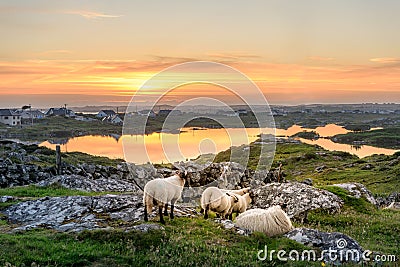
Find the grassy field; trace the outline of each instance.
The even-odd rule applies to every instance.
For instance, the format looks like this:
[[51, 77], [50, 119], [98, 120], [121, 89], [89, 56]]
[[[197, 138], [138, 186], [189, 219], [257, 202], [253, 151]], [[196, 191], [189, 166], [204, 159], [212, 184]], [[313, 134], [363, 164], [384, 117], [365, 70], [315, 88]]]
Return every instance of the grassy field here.
[[[109, 230], [87, 231], [79, 233], [60, 233], [50, 230], [36, 230], [19, 233], [4, 233], [12, 228], [6, 218], [0, 218], [0, 267], [8, 262], [16, 266], [30, 266], [32, 262], [44, 266], [144, 266], [148, 265], [167, 266], [187, 265], [194, 266], [266, 266], [321, 266], [320, 262], [313, 263], [305, 262], [281, 262], [275, 258], [272, 262], [262, 262], [257, 260], [257, 251], [263, 249], [266, 244], [269, 249], [294, 249], [301, 251], [307, 248], [284, 237], [269, 238], [262, 234], [256, 233], [248, 237], [238, 235], [232, 231], [224, 229], [213, 221], [200, 218], [177, 218], [173, 221], [168, 220], [164, 231], [152, 231], [148, 233], [132, 232], [126, 233], [122, 231], [131, 223], [122, 223], [119, 229]], [[386, 195], [400, 188], [400, 163], [396, 161], [400, 153], [391, 156], [377, 155], [362, 159], [347, 153], [326, 151], [319, 147], [305, 144], [278, 144], [273, 165], [275, 167], [282, 163], [286, 179], [300, 181], [306, 178], [312, 178], [315, 186], [328, 190], [338, 195], [345, 201], [345, 205], [339, 214], [331, 214], [321, 211], [309, 212], [307, 224], [294, 223], [299, 227], [307, 227], [332, 232], [337, 231], [342, 232], [356, 239], [363, 248], [386, 254], [400, 255], [400, 211], [379, 210], [363, 199], [358, 199], [348, 196], [344, 190], [330, 185], [345, 182], [362, 182], [376, 195]], [[44, 188], [30, 186], [0, 189], [0, 195], [13, 195], [22, 198], [35, 198], [45, 196], [59, 196], [85, 194], [91, 194], [56, 187]], [[252, 144], [249, 167], [255, 166], [259, 145]], [[216, 161], [223, 161], [231, 155], [229, 150], [217, 154]], [[314, 168], [324, 166], [319, 173]], [[91, 157], [87, 155], [76, 155], [84, 157]], [[108, 164], [116, 164], [113, 160]], [[0, 208], [4, 209], [8, 204]]]

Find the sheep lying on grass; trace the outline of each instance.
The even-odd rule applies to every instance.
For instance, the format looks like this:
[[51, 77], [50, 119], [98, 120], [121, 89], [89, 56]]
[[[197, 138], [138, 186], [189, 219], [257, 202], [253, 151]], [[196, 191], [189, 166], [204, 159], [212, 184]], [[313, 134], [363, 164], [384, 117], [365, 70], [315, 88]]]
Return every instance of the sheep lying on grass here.
[[229, 215], [229, 219], [232, 220], [232, 215], [235, 211], [237, 217], [239, 213], [241, 213], [245, 212], [252, 201], [252, 199], [250, 195], [250, 193], [247, 193], [243, 195], [236, 195], [238, 198], [238, 202], [233, 206], [232, 211]]
[[184, 174], [179, 171], [174, 175], [164, 179], [160, 178], [152, 180], [147, 183], [144, 188], [144, 192], [143, 201], [145, 209], [144, 210], [144, 220], [148, 222], [148, 213], [151, 213], [153, 206], [158, 206], [159, 210], [160, 222], [165, 225], [162, 210], [165, 206], [164, 215], [168, 216], [167, 208], [169, 202], [171, 205], [170, 219], [174, 218], [173, 212], [175, 203], [181, 196], [181, 195], [185, 181], [186, 172]]
[[220, 189], [216, 187], [208, 187], [203, 193], [201, 199], [201, 207], [204, 212], [204, 218], [207, 219], [209, 210], [213, 211], [219, 214], [223, 218], [230, 214], [234, 205], [234, 204], [238, 202], [238, 198], [235, 194], [227, 193], [229, 192], [224, 192]]
[[269, 236], [281, 235], [288, 232], [293, 229], [292, 223], [286, 213], [282, 210], [280, 206], [273, 206], [267, 209], [251, 209], [241, 214], [237, 217], [235, 222], [236, 226], [254, 231], [262, 232]]

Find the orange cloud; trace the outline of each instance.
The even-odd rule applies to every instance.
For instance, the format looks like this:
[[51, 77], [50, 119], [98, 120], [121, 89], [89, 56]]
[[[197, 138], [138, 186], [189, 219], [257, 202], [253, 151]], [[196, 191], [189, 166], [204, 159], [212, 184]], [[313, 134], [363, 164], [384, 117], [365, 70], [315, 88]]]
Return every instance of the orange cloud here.
[[69, 14], [78, 15], [83, 17], [87, 19], [91, 19], [106, 18], [118, 18], [124, 16], [122, 15], [112, 15], [98, 12], [82, 10], [75, 10], [73, 11], [65, 11], [62, 13]]
[[[182, 58], [166, 58], [159, 60], [32, 60], [16, 62], [0, 61], [0, 102], [7, 100], [5, 96], [20, 95], [42, 95], [43, 101], [47, 98], [53, 100], [55, 96], [71, 95], [79, 101], [81, 94], [87, 103], [90, 95], [94, 101], [119, 102], [127, 101], [146, 80], [165, 68], [184, 61]], [[271, 101], [278, 103], [344, 102], [371, 101], [393, 101], [400, 98], [400, 69], [393, 64], [380, 66], [360, 65], [335, 65], [313, 66], [294, 64], [281, 64], [251, 61], [232, 61], [227, 64], [236, 68], [251, 78]], [[212, 86], [202, 85], [194, 86], [184, 87], [171, 93], [167, 99], [171, 101], [176, 101], [188, 98], [197, 94], [219, 97], [224, 96], [224, 92], [216, 89]], [[164, 84], [159, 83], [160, 88], [148, 88], [143, 95], [143, 102], [156, 96]], [[192, 73], [172, 73], [169, 79], [174, 79]]]
[[384, 63], [396, 63], [400, 62], [400, 58], [386, 57], [382, 57], [384, 58], [371, 58], [370, 60], [371, 62]]

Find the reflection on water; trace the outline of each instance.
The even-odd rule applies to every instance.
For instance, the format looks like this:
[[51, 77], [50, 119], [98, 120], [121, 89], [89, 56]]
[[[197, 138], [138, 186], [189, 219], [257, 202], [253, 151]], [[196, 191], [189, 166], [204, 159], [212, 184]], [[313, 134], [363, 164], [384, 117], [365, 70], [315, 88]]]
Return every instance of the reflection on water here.
[[[84, 136], [71, 139], [65, 144], [61, 145], [62, 152], [67, 152], [78, 151], [94, 155], [110, 157], [111, 158], [124, 158], [124, 148], [126, 155], [126, 161], [137, 163], [144, 163], [149, 161], [154, 163], [171, 162], [195, 158], [200, 154], [217, 153], [225, 150], [233, 146], [237, 146], [250, 143], [256, 140], [261, 130], [257, 128], [238, 128], [194, 130], [191, 128], [184, 128], [180, 134], [172, 133], [154, 133], [147, 135], [125, 135], [118, 138], [106, 136]], [[368, 146], [360, 146], [356, 147], [349, 145], [336, 143], [328, 139], [321, 138], [317, 140], [298, 139], [307, 144], [316, 144], [328, 150], [344, 151], [363, 157], [374, 154], [393, 154], [396, 150], [387, 149]], [[307, 129], [294, 125], [286, 130], [284, 129], [276, 129], [275, 134], [278, 136], [289, 136], [305, 130], [310, 131], [316, 131], [320, 136], [325, 137], [350, 132], [340, 126], [330, 124], [323, 127], [318, 127], [315, 129]], [[48, 142], [44, 142], [40, 145], [55, 149], [56, 145]], [[263, 129], [262, 133], [274, 133], [273, 129]], [[145, 143], [145, 150], [143, 144]]]
[[364, 157], [375, 154], [381, 154], [390, 155], [396, 152], [396, 150], [381, 148], [365, 145], [359, 146], [361, 145], [354, 146], [352, 145], [336, 143], [328, 139], [309, 140], [301, 138], [299, 138], [299, 140], [305, 143], [314, 145], [318, 145], [327, 150], [334, 151], [339, 151], [348, 152], [352, 154], [356, 155], [361, 158]]

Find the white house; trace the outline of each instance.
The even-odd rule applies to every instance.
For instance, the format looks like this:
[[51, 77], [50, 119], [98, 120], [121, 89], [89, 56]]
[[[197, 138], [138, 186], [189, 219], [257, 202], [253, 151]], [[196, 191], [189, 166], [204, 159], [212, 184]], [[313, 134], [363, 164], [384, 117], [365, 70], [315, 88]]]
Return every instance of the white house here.
[[0, 109], [0, 123], [3, 123], [12, 126], [21, 125], [21, 115], [16, 113], [13, 111], [9, 109]]
[[116, 113], [115, 115], [109, 116], [103, 118], [102, 121], [108, 122], [114, 124], [119, 124], [123, 123], [123, 121]]
[[43, 119], [45, 116], [45, 114], [39, 110], [23, 110], [20, 114], [22, 119]]
[[56, 116], [60, 116], [75, 117], [75, 112], [69, 109], [63, 108], [51, 108], [46, 112], [46, 116], [52, 116], [50, 115]]
[[103, 110], [99, 111], [97, 115], [96, 116], [96, 117], [101, 118], [103, 118], [116, 115], [116, 113], [112, 110]]

